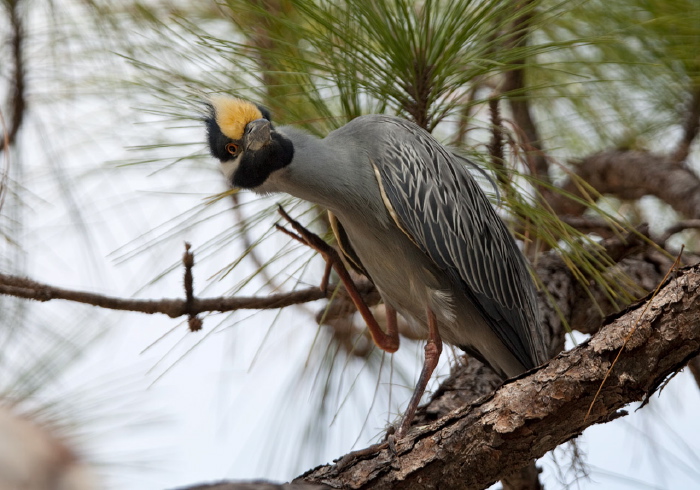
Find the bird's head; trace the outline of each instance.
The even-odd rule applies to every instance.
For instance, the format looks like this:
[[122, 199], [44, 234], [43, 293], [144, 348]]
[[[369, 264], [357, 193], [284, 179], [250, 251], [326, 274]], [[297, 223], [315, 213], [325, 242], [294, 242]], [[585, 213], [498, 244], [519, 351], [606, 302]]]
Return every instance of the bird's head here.
[[209, 148], [212, 155], [220, 161], [225, 175], [230, 184], [235, 187], [254, 189], [261, 186], [273, 172], [286, 166], [292, 161], [293, 147], [290, 141], [274, 129], [270, 120], [270, 114], [266, 109], [244, 100], [227, 96], [219, 96], [209, 99], [209, 113], [205, 118]]

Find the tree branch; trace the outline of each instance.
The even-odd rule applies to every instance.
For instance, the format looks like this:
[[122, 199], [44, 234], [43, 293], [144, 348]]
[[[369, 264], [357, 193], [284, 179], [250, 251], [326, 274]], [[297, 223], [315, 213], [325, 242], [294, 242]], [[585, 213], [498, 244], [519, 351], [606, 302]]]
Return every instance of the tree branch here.
[[700, 219], [693, 219], [689, 220], [683, 220], [676, 223], [665, 230], [663, 234], [659, 239], [659, 243], [663, 246], [665, 246], [666, 242], [675, 234], [688, 229], [700, 229]]
[[[227, 297], [211, 298], [171, 299], [149, 300], [119, 298], [83, 291], [71, 290], [55, 287], [24, 278], [0, 273], [0, 294], [9, 295], [43, 302], [57, 299], [71, 301], [114, 310], [130, 311], [151, 314], [164, 314], [173, 318], [186, 315], [195, 315], [205, 312], [227, 312], [242, 309], [274, 309], [331, 297], [335, 288], [332, 284], [325, 293], [316, 287], [285, 293], [274, 294], [263, 297]], [[358, 284], [358, 289], [363, 295], [372, 294], [375, 288], [366, 281]]]
[[12, 63], [14, 68], [12, 80], [11, 113], [7, 131], [0, 140], [0, 151], [6, 149], [6, 142], [8, 146], [14, 144], [15, 139], [24, 119], [26, 104], [26, 78], [23, 49], [24, 37], [24, 30], [20, 16], [18, 1], [8, 2], [9, 18], [12, 31], [10, 37], [9, 44], [11, 48]]
[[[601, 194], [609, 194], [627, 200], [635, 200], [647, 195], [652, 195], [664, 201], [685, 217], [692, 219], [700, 219], [700, 177], [686, 166], [678, 165], [687, 159], [690, 149], [700, 130], [700, 86], [696, 86], [692, 89], [683, 126], [683, 134], [677, 148], [672, 154], [664, 155], [638, 150], [606, 150], [581, 159], [574, 167], [575, 178], [569, 178], [562, 186], [563, 190], [578, 197], [586, 197], [586, 193], [580, 188], [579, 179], [583, 180]], [[550, 205], [560, 216], [579, 216], [587, 210], [586, 206], [556, 192], [545, 192], [544, 195]], [[520, 126], [528, 122], [525, 117], [521, 122], [515, 121]]]
[[[677, 211], [686, 217], [695, 219], [700, 218], [700, 178], [690, 170], [677, 165], [671, 157], [645, 151], [629, 150], [607, 150], [584, 158], [576, 165], [575, 173], [600, 193], [614, 195], [622, 199], [635, 200], [647, 195], [654, 195], [670, 205]], [[552, 193], [546, 197], [558, 214], [581, 215], [587, 207], [557, 193]], [[575, 179], [569, 179], [562, 187], [566, 191], [576, 196], [584, 197], [583, 193]]]
[[690, 148], [697, 135], [700, 130], [700, 84], [696, 84], [691, 92], [691, 96], [688, 105], [683, 126], [683, 135], [679, 143], [677, 148], [670, 159], [677, 164], [685, 161], [689, 154]]
[[[585, 428], [627, 414], [619, 410], [629, 403], [648, 399], [667, 379], [685, 366], [689, 359], [700, 353], [700, 266], [694, 266], [681, 272], [661, 289], [644, 316], [640, 318], [644, 303], [636, 304], [612, 320], [590, 341], [569, 352], [563, 353], [542, 367], [507, 383], [495, 392], [470, 406], [455, 410], [431, 425], [411, 431], [405, 439], [396, 442], [396, 455], [386, 448], [362, 457], [343, 459], [342, 464], [321, 466], [298, 478], [295, 482], [320, 483], [336, 488], [434, 488], [484, 488], [581, 433]], [[586, 411], [626, 337], [633, 330], [631, 338], [599, 393], [590, 417], [586, 419]]]
[[[507, 96], [511, 107], [513, 121], [517, 129], [521, 145], [526, 151], [526, 160], [532, 173], [544, 182], [549, 182], [548, 165], [543, 149], [539, 132], [531, 113], [525, 80], [525, 69], [526, 59], [523, 57], [512, 61], [513, 68], [505, 73], [504, 85], [503, 89]], [[507, 39], [508, 48], [522, 47], [526, 45], [533, 13], [531, 0], [516, 1], [516, 8], [523, 12], [513, 23], [513, 32]]]

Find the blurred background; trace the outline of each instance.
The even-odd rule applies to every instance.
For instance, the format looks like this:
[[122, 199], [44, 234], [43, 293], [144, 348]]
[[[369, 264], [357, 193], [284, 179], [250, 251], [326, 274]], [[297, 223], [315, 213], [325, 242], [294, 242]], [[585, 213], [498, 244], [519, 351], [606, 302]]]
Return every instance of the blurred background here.
[[[562, 258], [575, 295], [558, 297], [549, 276], [540, 275], [540, 287], [550, 302], [560, 341], [570, 347], [597, 330], [604, 315], [620, 309], [656, 286], [684, 244], [687, 264], [696, 262], [700, 246], [700, 160], [696, 141], [700, 119], [700, 4], [692, 0], [547, 1], [468, 0], [367, 2], [304, 0], [155, 1], [3, 0], [0, 21], [0, 114], [2, 118], [1, 271], [60, 287], [126, 298], [182, 298], [184, 242], [192, 243], [196, 296], [260, 296], [318, 286], [324, 261], [274, 230], [278, 202], [315, 232], [331, 239], [323, 211], [287, 197], [229, 193], [215, 161], [207, 155], [202, 117], [206, 95], [225, 92], [264, 104], [279, 124], [294, 124], [321, 136], [364, 113], [392, 113], [413, 120], [486, 168], [494, 185], [475, 172], [537, 269], [552, 255]], [[204, 330], [189, 333], [186, 320], [109, 310], [64, 302], [43, 303], [0, 296], [0, 490], [31, 478], [35, 488], [48, 488], [49, 474], [62, 479], [63, 488], [167, 488], [223, 479], [270, 479], [285, 482], [310, 468], [377, 441], [406, 406], [423, 360], [422, 341], [403, 338], [400, 352], [389, 356], [372, 347], [361, 321], [340, 302], [323, 300], [281, 309], [203, 315]], [[545, 488], [700, 488], [700, 367], [680, 373], [643, 410], [596, 428], [538, 461]], [[428, 389], [435, 388], [462, 354], [449, 351]], [[635, 246], [619, 254], [609, 244], [632, 236]]]

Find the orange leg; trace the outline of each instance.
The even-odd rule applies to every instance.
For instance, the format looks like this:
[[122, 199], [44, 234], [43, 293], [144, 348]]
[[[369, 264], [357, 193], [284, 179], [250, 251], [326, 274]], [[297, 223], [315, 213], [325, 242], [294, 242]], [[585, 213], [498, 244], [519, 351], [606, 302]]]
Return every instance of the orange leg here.
[[397, 312], [394, 307], [387, 303], [385, 303], [386, 318], [386, 322], [387, 334], [392, 337], [396, 337], [398, 340], [399, 334], [398, 329]]
[[384, 351], [392, 353], [399, 349], [399, 340], [395, 310], [387, 305], [387, 334], [382, 330], [357, 289], [338, 253], [328, 244], [315, 234], [309, 231], [288, 215], [280, 205], [279, 212], [290, 224], [297, 233], [293, 233], [280, 225], [276, 225], [277, 229], [315, 250], [323, 256], [327, 263], [320, 289], [325, 290], [327, 286], [331, 267], [335, 270], [345, 287], [350, 297], [366, 323], [375, 344]]
[[417, 384], [405, 413], [400, 427], [396, 435], [397, 440], [401, 438], [405, 435], [409, 428], [421, 399], [432, 374], [438, 363], [442, 350], [442, 341], [438, 329], [436, 316], [429, 307], [427, 311], [428, 321], [428, 340], [425, 347], [425, 358], [423, 367]]

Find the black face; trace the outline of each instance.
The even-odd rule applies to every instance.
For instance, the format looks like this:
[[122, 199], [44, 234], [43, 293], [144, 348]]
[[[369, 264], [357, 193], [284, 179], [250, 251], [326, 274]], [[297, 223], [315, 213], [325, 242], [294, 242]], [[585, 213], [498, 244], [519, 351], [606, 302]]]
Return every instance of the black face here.
[[247, 150], [243, 152], [239, 165], [232, 178], [232, 184], [235, 187], [246, 188], [254, 188], [263, 184], [274, 171], [281, 169], [288, 165], [292, 160], [294, 152], [293, 146], [290, 140], [278, 133], [273, 131], [270, 135], [270, 142], [261, 148], [255, 151]]
[[[216, 121], [214, 111], [211, 107], [210, 115], [204, 119], [207, 130], [208, 143], [211, 154], [223, 163], [241, 158], [231, 180], [232, 187], [245, 188], [254, 188], [262, 185], [271, 173], [284, 167], [290, 163], [293, 157], [294, 149], [290, 140], [273, 130], [271, 123], [268, 143], [255, 150], [248, 149], [251, 141], [256, 136], [255, 131], [261, 120], [248, 124], [242, 140], [234, 140], [223, 134]], [[270, 113], [265, 109], [258, 106], [265, 120], [270, 121]]]
[[213, 113], [205, 119], [205, 123], [207, 130], [207, 135], [209, 147], [212, 156], [223, 162], [229, 161], [235, 159], [239, 154], [243, 147], [243, 140], [234, 140], [224, 135], [216, 122], [215, 117]]

